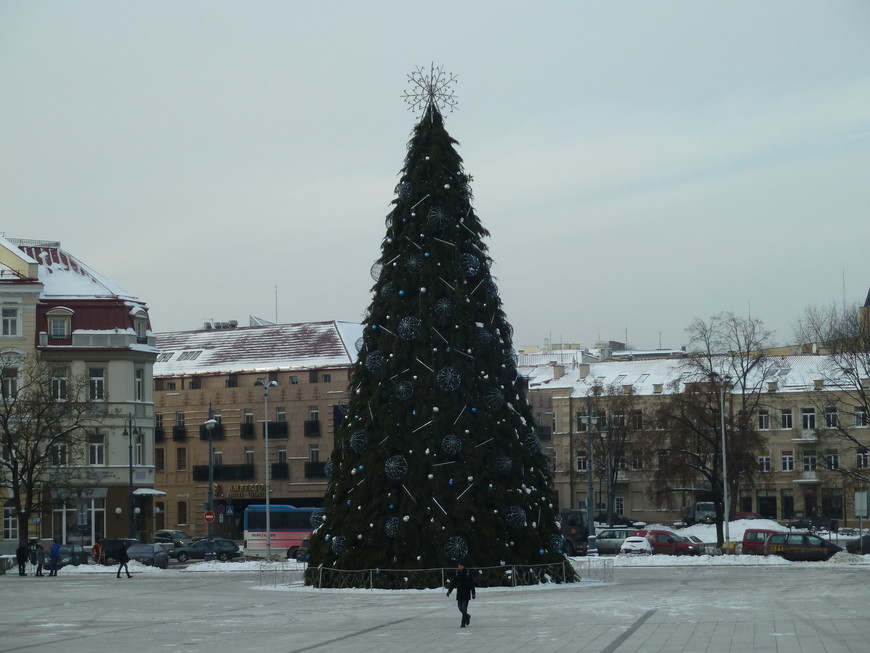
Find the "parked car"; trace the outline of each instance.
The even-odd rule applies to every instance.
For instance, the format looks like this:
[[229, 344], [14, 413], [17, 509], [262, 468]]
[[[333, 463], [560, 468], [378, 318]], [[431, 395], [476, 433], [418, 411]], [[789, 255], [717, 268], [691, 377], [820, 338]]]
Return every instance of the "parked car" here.
[[595, 515], [595, 523], [605, 525], [612, 527], [624, 526], [638, 528], [645, 524], [638, 526], [639, 522], [636, 522], [623, 515], [614, 514], [611, 521], [608, 519], [608, 515], [605, 513], [599, 513]]
[[601, 531], [597, 534], [596, 541], [596, 547], [599, 553], [615, 554], [619, 552], [621, 546], [625, 539], [631, 535], [633, 529], [629, 528], [609, 528]]
[[855, 554], [865, 554], [870, 553], [870, 534], [867, 534], [855, 539], [845, 542], [845, 548], [847, 552]]
[[168, 569], [169, 557], [166, 551], [158, 544], [150, 544], [138, 543], [130, 546], [127, 551], [129, 558], [147, 566], [152, 566], [163, 569]]
[[744, 519], [748, 520], [761, 519], [763, 518], [758, 513], [752, 512], [736, 512], [734, 516], [734, 520], [739, 520]]
[[780, 532], [768, 536], [765, 545], [765, 555], [778, 555], [789, 561], [804, 561], [827, 560], [836, 553], [843, 550], [840, 546], [815, 535], [807, 533]]
[[765, 555], [764, 550], [766, 539], [771, 535], [781, 532], [769, 529], [745, 529], [742, 541], [742, 553], [749, 555]]
[[670, 531], [652, 529], [654, 530], [640, 529], [632, 532], [632, 536], [646, 537], [650, 542], [653, 554], [682, 555], [701, 555], [704, 549], [693, 543]]
[[634, 555], [652, 555], [652, 546], [647, 538], [642, 536], [629, 536], [624, 541], [620, 547], [619, 554]]
[[831, 532], [836, 532], [838, 527], [838, 520], [819, 516], [809, 516], [788, 522], [788, 528], [793, 529], [809, 530], [810, 531], [825, 530]]
[[167, 542], [155, 542], [154, 546], [158, 547], [165, 552], [170, 560], [175, 559], [175, 545], [171, 543]]
[[78, 566], [82, 564], [87, 564], [89, 553], [83, 546], [79, 545], [61, 545], [59, 567], [61, 568], [68, 565]]
[[100, 551], [97, 561], [107, 565], [117, 564], [118, 560], [118, 556], [121, 550], [123, 543], [127, 543], [128, 545], [139, 544], [139, 540], [132, 538], [105, 538], [99, 542], [99, 547], [94, 547], [95, 551]]
[[241, 556], [238, 546], [234, 541], [223, 538], [214, 538], [213, 540], [203, 539], [196, 542], [189, 546], [176, 548], [175, 551], [175, 557], [180, 562], [185, 562], [191, 559], [197, 559], [204, 560], [207, 553], [214, 553], [217, 560], [224, 561]]
[[297, 562], [307, 562], [309, 557], [310, 538], [304, 538], [301, 543], [296, 552], [296, 556], [295, 558]]
[[176, 547], [188, 546], [193, 543], [193, 539], [190, 535], [183, 531], [167, 529], [162, 529], [154, 532], [154, 543], [171, 543]]

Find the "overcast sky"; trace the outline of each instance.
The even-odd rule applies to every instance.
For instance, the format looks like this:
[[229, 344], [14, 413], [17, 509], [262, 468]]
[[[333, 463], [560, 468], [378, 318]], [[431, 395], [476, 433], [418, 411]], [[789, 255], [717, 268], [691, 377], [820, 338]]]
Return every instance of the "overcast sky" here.
[[673, 2], [357, 1], [305, 2], [1, 0], [0, 10], [0, 231], [8, 236], [53, 240], [149, 304], [155, 331], [197, 328], [207, 319], [248, 321], [249, 313], [280, 321], [361, 320], [370, 299], [371, 272], [415, 117], [401, 99], [410, 71], [433, 62], [458, 76], [459, 109], [445, 120], [474, 183], [475, 208], [492, 236], [488, 241], [499, 288], [518, 346], [561, 340], [592, 346], [600, 339], [626, 340], [637, 348], [680, 347], [692, 320], [724, 311], [760, 318], [785, 343], [806, 305], [865, 301], [870, 284], [870, 4], [866, 1]]

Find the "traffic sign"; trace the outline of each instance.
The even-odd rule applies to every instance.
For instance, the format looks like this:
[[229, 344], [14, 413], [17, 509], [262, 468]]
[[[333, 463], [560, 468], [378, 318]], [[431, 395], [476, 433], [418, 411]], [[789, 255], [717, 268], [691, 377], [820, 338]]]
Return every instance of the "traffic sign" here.
[[215, 513], [212, 511], [206, 511], [204, 514], [204, 519], [206, 523], [211, 523], [215, 521]]

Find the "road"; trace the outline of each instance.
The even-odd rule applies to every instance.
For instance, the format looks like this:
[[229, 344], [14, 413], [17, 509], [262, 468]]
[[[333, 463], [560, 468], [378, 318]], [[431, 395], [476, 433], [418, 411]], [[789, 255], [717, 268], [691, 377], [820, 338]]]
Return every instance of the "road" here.
[[55, 578], [0, 576], [0, 652], [29, 651], [115, 653], [119, 650], [218, 653], [256, 650], [272, 653], [321, 653], [352, 652], [393, 653], [454, 651], [546, 653], [719, 652], [833, 653], [870, 651], [870, 619], [868, 613], [869, 567], [804, 563], [778, 567], [692, 567], [616, 568], [614, 582], [527, 588], [482, 588], [471, 605], [472, 623], [468, 629], [458, 629], [460, 618], [454, 601], [438, 590], [410, 591], [319, 590], [283, 584], [290, 579], [251, 571], [225, 572], [170, 571], [117, 579], [111, 574], [63, 574]]

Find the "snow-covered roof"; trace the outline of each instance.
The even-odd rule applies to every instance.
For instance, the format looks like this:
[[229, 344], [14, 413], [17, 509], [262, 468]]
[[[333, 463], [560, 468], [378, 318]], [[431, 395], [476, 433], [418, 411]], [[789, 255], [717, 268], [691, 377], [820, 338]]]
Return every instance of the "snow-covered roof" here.
[[155, 377], [167, 377], [198, 374], [233, 373], [351, 366], [357, 359], [356, 341], [362, 336], [363, 326], [357, 323], [332, 321], [290, 324], [162, 333], [157, 334], [157, 346], [161, 353], [154, 364], [153, 372]]
[[[521, 372], [528, 377], [532, 388], [561, 388], [575, 397], [584, 397], [590, 395], [594, 386], [632, 386], [635, 394], [646, 395], [656, 394], [656, 386], [661, 386], [661, 394], [670, 392], [669, 384], [691, 370], [689, 360], [685, 358], [667, 358], [626, 361], [609, 361], [588, 364], [588, 373], [585, 368], [566, 368], [561, 378], [554, 378], [554, 367], [550, 365], [522, 368]], [[775, 381], [777, 393], [804, 392], [814, 389], [816, 381], [824, 380], [826, 389], [837, 389], [833, 383], [835, 369], [830, 356], [820, 355], [774, 357], [770, 359], [772, 367], [764, 382]], [[761, 392], [768, 392], [768, 387], [762, 387]], [[739, 392], [736, 386], [732, 391]]]
[[5, 241], [12, 245], [39, 264], [38, 272], [39, 280], [43, 285], [42, 297], [48, 299], [68, 298], [72, 299], [83, 298], [118, 298], [136, 300], [130, 293], [97, 272], [66, 251], [62, 249], [59, 242], [15, 239], [10, 238]]

